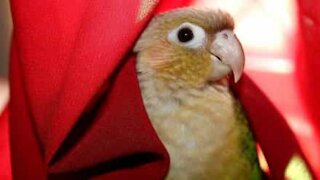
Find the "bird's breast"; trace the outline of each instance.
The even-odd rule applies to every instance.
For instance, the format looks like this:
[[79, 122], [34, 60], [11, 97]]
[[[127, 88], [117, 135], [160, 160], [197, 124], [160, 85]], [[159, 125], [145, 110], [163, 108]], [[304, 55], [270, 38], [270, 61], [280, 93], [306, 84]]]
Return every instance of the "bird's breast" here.
[[145, 106], [150, 119], [158, 135], [164, 144], [169, 153], [171, 164], [168, 179], [183, 179], [196, 178], [203, 179], [215, 177], [219, 177], [222, 172], [228, 164], [232, 162], [231, 159], [236, 159], [239, 153], [238, 140], [239, 133], [236, 127], [236, 116], [233, 110], [233, 98], [227, 91], [222, 92], [212, 89], [205, 92], [180, 93], [164, 92], [151, 92], [154, 90], [143, 88], [142, 93]]

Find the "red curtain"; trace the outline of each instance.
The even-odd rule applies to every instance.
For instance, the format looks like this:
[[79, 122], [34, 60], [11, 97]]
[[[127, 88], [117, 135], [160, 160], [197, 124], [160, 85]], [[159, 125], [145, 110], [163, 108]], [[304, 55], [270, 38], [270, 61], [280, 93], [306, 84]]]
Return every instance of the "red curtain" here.
[[[70, 1], [30, 0], [11, 0], [14, 27], [10, 67], [10, 133], [12, 172], [14, 179], [70, 179], [74, 178], [113, 179], [139, 179], [143, 178], [160, 179], [165, 176], [169, 163], [169, 156], [155, 133], [147, 117], [142, 103], [135, 72], [135, 58], [131, 51], [135, 41], [151, 17], [156, 13], [189, 4], [189, 1], [179, 0], [174, 2], [167, 0], [158, 1], [138, 0], [95, 0], [91, 1], [79, 0]], [[255, 134], [266, 156], [273, 179], [284, 179], [283, 172], [290, 157], [295, 153], [303, 155], [292, 133], [286, 124], [282, 116], [260, 90], [248, 77], [244, 76], [239, 84], [234, 88], [246, 110]], [[303, 66], [298, 77], [305, 80], [301, 86], [310, 113], [313, 118], [319, 117], [317, 109], [320, 97], [319, 84], [315, 85], [318, 75], [319, 61], [315, 62], [320, 53], [317, 43], [319, 26], [310, 27], [306, 23], [301, 30], [303, 35], [302, 42], [306, 55], [304, 60], [299, 63]], [[302, 9], [300, 17], [308, 12], [316, 26], [320, 16], [320, 5], [312, 5], [312, 12], [308, 11], [310, 1], [300, 1]], [[315, 176], [320, 178], [313, 166], [308, 164]]]
[[159, 179], [164, 177], [168, 168], [169, 160], [168, 155], [152, 128], [143, 107], [137, 82], [133, 57], [131, 49], [135, 41], [154, 12], [154, 8], [163, 9], [169, 9], [184, 5], [187, 1], [178, 1], [174, 3], [162, 0], [160, 5], [156, 1], [124, 0], [63, 1], [11, 0], [14, 28], [11, 57], [10, 82], [11, 91], [10, 110], [10, 127], [13, 179], [28, 179], [95, 178], [138, 178]]
[[300, 91], [305, 103], [305, 108], [308, 112], [309, 116], [319, 138], [320, 128], [320, 82], [320, 42], [320, 1], [314, 0], [298, 0], [299, 14], [299, 35], [298, 40], [299, 40], [297, 52], [297, 79], [300, 89]]

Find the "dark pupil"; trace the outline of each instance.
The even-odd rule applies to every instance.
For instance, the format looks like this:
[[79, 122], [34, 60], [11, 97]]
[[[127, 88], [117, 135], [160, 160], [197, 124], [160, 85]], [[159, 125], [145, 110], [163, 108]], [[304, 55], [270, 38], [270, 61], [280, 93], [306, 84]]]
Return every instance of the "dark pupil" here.
[[191, 30], [188, 28], [183, 28], [179, 30], [178, 34], [178, 38], [180, 42], [187, 42], [193, 39], [193, 35], [194, 37], [192, 30]]

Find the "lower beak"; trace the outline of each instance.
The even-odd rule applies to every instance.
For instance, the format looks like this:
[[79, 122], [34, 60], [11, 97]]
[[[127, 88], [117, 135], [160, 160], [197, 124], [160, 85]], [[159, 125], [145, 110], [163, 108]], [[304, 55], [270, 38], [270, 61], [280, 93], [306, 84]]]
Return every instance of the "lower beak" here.
[[217, 33], [216, 32], [215, 38], [211, 46], [210, 51], [212, 55], [211, 57], [213, 65], [213, 74], [212, 72], [213, 79], [218, 79], [223, 77], [230, 73], [231, 70], [233, 73], [235, 83], [239, 80], [243, 72], [245, 61], [244, 51], [240, 42], [232, 30], [224, 30]]

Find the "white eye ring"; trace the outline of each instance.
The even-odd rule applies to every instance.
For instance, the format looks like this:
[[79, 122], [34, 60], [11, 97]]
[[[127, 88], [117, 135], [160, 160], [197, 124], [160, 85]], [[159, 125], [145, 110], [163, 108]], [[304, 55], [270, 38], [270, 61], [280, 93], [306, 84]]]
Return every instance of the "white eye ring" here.
[[206, 36], [205, 31], [200, 27], [196, 25], [191, 23], [186, 22], [184, 23], [183, 23], [178, 27], [174, 29], [168, 33], [168, 39], [171, 43], [172, 42], [176, 43], [185, 47], [192, 48], [198, 48], [204, 45], [205, 40]]

